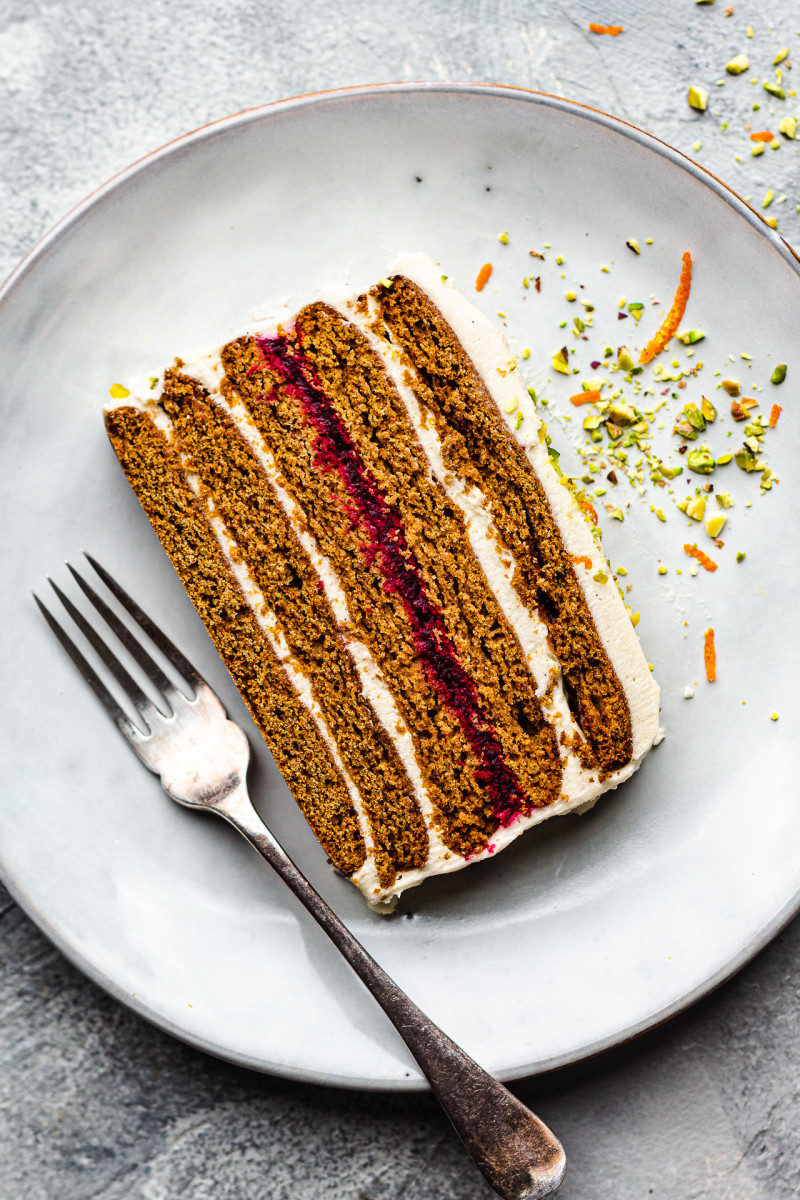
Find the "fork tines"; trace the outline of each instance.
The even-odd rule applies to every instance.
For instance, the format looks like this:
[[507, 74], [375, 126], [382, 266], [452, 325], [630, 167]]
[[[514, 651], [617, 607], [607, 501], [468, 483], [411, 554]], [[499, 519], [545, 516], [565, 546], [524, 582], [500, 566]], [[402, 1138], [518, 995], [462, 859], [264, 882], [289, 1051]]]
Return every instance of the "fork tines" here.
[[[131, 631], [96, 590], [68, 562], [67, 567], [85, 595], [140, 668], [169, 708], [169, 700], [182, 693]], [[146, 722], [157, 711], [154, 703], [83, 614], [53, 580], [49, 579], [51, 586], [67, 612], [121, 688], [141, 718]], [[84, 551], [86, 558], [102, 581], [172, 666], [194, 691], [205, 681], [182, 653], [101, 564]], [[138, 740], [142, 736], [111, 692], [80, 650], [35, 592], [34, 598], [53, 632], [114, 722], [128, 740]]]

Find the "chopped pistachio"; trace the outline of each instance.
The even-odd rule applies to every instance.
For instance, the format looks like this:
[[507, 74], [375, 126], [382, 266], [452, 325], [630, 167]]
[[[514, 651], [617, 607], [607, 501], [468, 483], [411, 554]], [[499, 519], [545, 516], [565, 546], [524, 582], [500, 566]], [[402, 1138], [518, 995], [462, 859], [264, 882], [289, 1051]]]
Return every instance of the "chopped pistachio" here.
[[756, 456], [751, 449], [745, 446], [734, 454], [734, 460], [739, 467], [749, 473], [757, 469], [757, 461]]
[[739, 381], [724, 379], [721, 381], [721, 385], [730, 396], [735, 397], [740, 396], [740, 385]]
[[762, 207], [765, 208], [769, 207], [772, 203], [774, 199], [775, 194], [774, 189], [769, 189], [765, 194], [762, 203]]
[[610, 517], [617, 520], [621, 522], [624, 520], [624, 515], [621, 509], [617, 508], [610, 512]]
[[115, 383], [110, 386], [109, 394], [114, 400], [127, 398], [130, 394], [130, 392], [123, 384]]
[[715, 494], [717, 503], [722, 509], [730, 509], [733, 505], [733, 500], [730, 494], [719, 492]]
[[778, 128], [780, 133], [789, 140], [794, 140], [796, 136], [797, 126], [798, 122], [796, 117], [790, 116], [782, 119], [779, 124]]
[[687, 99], [689, 106], [698, 111], [706, 111], [708, 102], [708, 92], [700, 86], [692, 85], [688, 90]]
[[788, 47], [784, 47], [778, 52], [773, 61], [774, 66], [778, 66], [786, 60], [789, 56], [790, 51]]
[[514, 396], [504, 404], [504, 411], [509, 414], [514, 412], [518, 406], [518, 398]]
[[776, 721], [779, 719], [779, 715], [776, 711], [772, 713], [771, 712], [770, 718], [772, 721]]
[[608, 582], [608, 575], [601, 570], [591, 577], [596, 582], [600, 584], [604, 584]]
[[786, 364], [781, 363], [777, 365], [770, 378], [770, 382], [773, 384], [778, 385], [785, 381], [787, 370]]
[[691, 519], [697, 521], [701, 521], [705, 513], [706, 502], [704, 497], [701, 495], [695, 497], [689, 501], [684, 510]]
[[576, 293], [572, 290], [565, 292], [565, 299], [570, 302], [574, 302], [577, 298]]
[[587, 430], [593, 430], [598, 429], [604, 420], [604, 416], [601, 414], [591, 414], [583, 419], [583, 428]]
[[666, 575], [668, 572], [667, 567], [661, 564], [658, 568], [658, 575]]
[[776, 217], [771, 217], [766, 220], [767, 225], [774, 230], [777, 229], [778, 222]]
[[689, 452], [687, 459], [689, 469], [697, 473], [704, 474], [711, 474], [715, 467], [715, 459], [707, 447], [702, 447]]
[[524, 415], [522, 412], [518, 411], [516, 415], [516, 420], [515, 427], [518, 431], [524, 419]]
[[706, 421], [700, 409], [693, 403], [689, 403], [685, 406], [683, 411], [689, 423], [696, 431], [701, 432], [705, 430], [706, 426]]
[[387, 277], [385, 277], [380, 279], [380, 283], [385, 289], [390, 290], [393, 285], [393, 280]]
[[622, 402], [615, 402], [610, 405], [608, 411], [608, 419], [616, 425], [626, 427], [634, 424], [637, 420], [636, 412], [631, 406]]
[[621, 576], [625, 577], [628, 573], [626, 568], [623, 566], [619, 566], [616, 573]]
[[627, 347], [621, 346], [618, 351], [618, 361], [619, 367], [625, 371], [632, 371], [636, 367], [630, 351]]
[[562, 374], [571, 374], [568, 359], [568, 352], [565, 346], [552, 356], [552, 365], [553, 369]]
[[636, 238], [632, 238], [626, 241], [626, 245], [636, 254], [640, 254], [640, 248], [638, 240]]
[[745, 552], [741, 551], [736, 551], [736, 563], [740, 563], [744, 560], [746, 556]]
[[715, 420], [717, 415], [717, 411], [713, 404], [705, 396], [701, 396], [701, 401], [700, 410], [702, 415], [708, 423], [713, 423]]
[[509, 237], [506, 231], [499, 235], [498, 239], [500, 243], [505, 245], [509, 244]]
[[687, 330], [678, 332], [675, 336], [677, 340], [681, 341], [685, 345], [692, 345], [704, 339], [706, 334], [699, 330]]
[[732, 453], [725, 453], [717, 457], [716, 461], [716, 465], [721, 466], [728, 465], [732, 461], [733, 457]]
[[705, 527], [706, 531], [710, 537], [715, 538], [719, 535], [727, 520], [727, 516], [723, 513], [718, 513], [708, 518], [705, 522]]
[[763, 86], [764, 90], [777, 98], [784, 100], [786, 99], [785, 92], [779, 84], [768, 81], [764, 81]]
[[158, 381], [158, 376], [150, 376], [149, 379], [149, 384], [150, 390], [154, 390], [157, 385]]
[[765, 146], [763, 142], [758, 142], [753, 145], [751, 149], [751, 156], [758, 156], [762, 155], [765, 151]]
[[748, 70], [750, 65], [747, 55], [742, 54], [736, 56], [726, 64], [726, 71], [732, 75], [738, 75]]
[[[523, 360], [527, 360], [530, 356], [531, 352], [529, 348], [525, 348], [522, 352], [522, 356]], [[527, 389], [530, 391], [533, 389]]]
[[630, 613], [630, 619], [632, 624], [634, 628], [637, 627], [640, 621], [640, 615], [639, 611], [634, 613]]

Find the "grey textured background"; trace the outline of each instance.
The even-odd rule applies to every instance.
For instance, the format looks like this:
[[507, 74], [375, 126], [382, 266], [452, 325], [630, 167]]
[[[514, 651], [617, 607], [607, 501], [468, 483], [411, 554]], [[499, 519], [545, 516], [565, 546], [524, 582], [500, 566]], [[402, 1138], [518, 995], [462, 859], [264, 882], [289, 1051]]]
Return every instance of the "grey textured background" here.
[[[481, 80], [534, 87], [592, 104], [645, 127], [695, 157], [758, 206], [767, 188], [788, 199], [771, 209], [787, 239], [800, 245], [800, 190], [795, 185], [799, 142], [753, 159], [745, 127], [776, 129], [781, 116], [800, 112], [795, 99], [772, 101], [760, 87], [780, 47], [794, 48], [800, 29], [799, 3], [734, 0], [735, 13], [724, 16], [725, 0], [701, 7], [688, 0], [497, 1], [450, 4], [443, 0], [256, 2], [252, 0], [172, 0], [135, 6], [118, 0], [8, 0], [0, 6], [0, 277], [75, 202], [137, 156], [203, 122], [283, 96], [356, 83], [405, 79]], [[423, 1096], [392, 1097], [343, 1093], [257, 1076], [205, 1057], [142, 1023], [83, 978], [43, 938], [0, 888], [0, 1200], [251, 1200], [477, 1200], [488, 1195], [433, 1102]], [[800, 1195], [800, 925], [796, 922], [734, 980], [687, 1014], [628, 1048], [580, 1070], [519, 1085], [518, 1091], [561, 1134], [571, 1160], [563, 1200], [779, 1200]], [[689, 83], [700, 83], [710, 91], [709, 112], [694, 114], [684, 100]], [[751, 57], [751, 74], [716, 85], [733, 53]], [[626, 32], [615, 40], [590, 35], [588, 21], [622, 23]]]

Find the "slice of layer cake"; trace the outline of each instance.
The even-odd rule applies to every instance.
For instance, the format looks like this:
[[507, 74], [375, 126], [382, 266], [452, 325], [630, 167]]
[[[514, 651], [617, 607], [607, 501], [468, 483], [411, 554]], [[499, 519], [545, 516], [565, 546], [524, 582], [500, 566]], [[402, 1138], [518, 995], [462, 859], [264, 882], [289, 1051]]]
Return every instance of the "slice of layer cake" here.
[[331, 860], [377, 905], [430, 876], [459, 869], [499, 851], [524, 830], [548, 817], [588, 806], [635, 771], [657, 734], [659, 694], [600, 546], [598, 532], [550, 461], [540, 420], [500, 332], [448, 283], [429, 259], [416, 254], [364, 296], [325, 296], [279, 326], [262, 324], [192, 363], [177, 362], [156, 386], [106, 413], [108, 433], [120, 462], [311, 827]]

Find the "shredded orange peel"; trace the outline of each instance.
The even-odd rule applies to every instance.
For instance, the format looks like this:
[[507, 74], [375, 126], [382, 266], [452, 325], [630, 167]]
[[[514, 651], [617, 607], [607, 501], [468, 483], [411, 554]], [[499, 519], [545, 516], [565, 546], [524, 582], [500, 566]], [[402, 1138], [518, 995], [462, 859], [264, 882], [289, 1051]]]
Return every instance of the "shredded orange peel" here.
[[686, 554], [697, 559], [698, 561], [707, 571], [712, 572], [716, 571], [718, 565], [707, 555], [695, 545], [684, 544], [684, 550]]
[[678, 329], [684, 315], [691, 287], [692, 267], [692, 260], [691, 255], [688, 251], [683, 253], [681, 276], [673, 304], [662, 325], [653, 338], [642, 352], [639, 361], [644, 364], [648, 363], [658, 354], [664, 350]]
[[782, 412], [782, 406], [773, 403], [768, 422], [769, 427], [775, 427]]
[[716, 661], [715, 638], [714, 629], [709, 627], [704, 636], [704, 662], [706, 673], [706, 677], [709, 682], [714, 682], [716, 679]]
[[475, 284], [475, 288], [478, 292], [482, 291], [491, 276], [493, 269], [493, 265], [490, 263], [485, 263], [481, 268], [477, 276]]
[[576, 564], [580, 563], [584, 565], [585, 568], [588, 572], [592, 566], [591, 560], [588, 556], [574, 555], [570, 555], [571, 561]]
[[770, 131], [759, 131], [750, 133], [750, 140], [756, 142], [762, 142], [769, 143], [774, 140], [774, 134]]
[[607, 26], [594, 23], [590, 23], [589, 26], [590, 31], [596, 34], [607, 35], [614, 37], [618, 36], [623, 31], [623, 27], [610, 25]]
[[588, 403], [595, 403], [601, 400], [601, 394], [599, 389], [589, 389], [570, 397], [570, 403], [575, 406], [579, 406]]
[[594, 524], [598, 525], [598, 518], [597, 513], [593, 506], [586, 500], [584, 499], [579, 501], [579, 507], [590, 516]]

